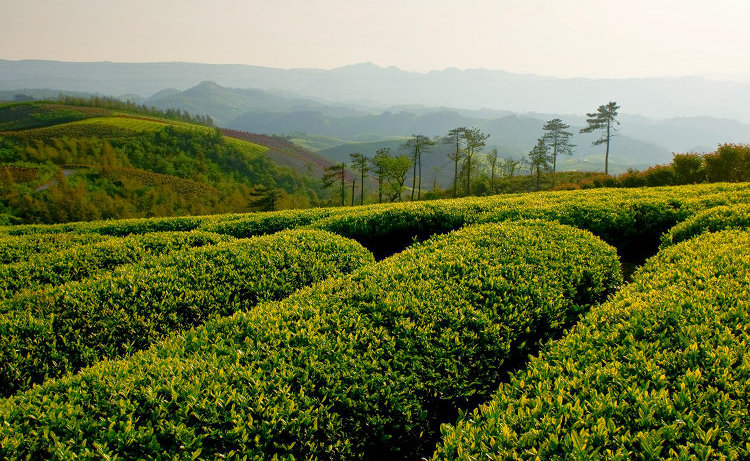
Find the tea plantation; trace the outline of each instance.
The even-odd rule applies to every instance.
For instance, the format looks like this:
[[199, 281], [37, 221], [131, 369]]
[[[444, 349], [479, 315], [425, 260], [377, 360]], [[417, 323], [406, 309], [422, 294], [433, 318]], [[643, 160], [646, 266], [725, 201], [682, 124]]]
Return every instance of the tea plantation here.
[[3, 227], [0, 237], [0, 458], [17, 459], [353, 459], [518, 459], [748, 459], [750, 455], [749, 337], [750, 291], [750, 183], [634, 189], [601, 189], [277, 212]]

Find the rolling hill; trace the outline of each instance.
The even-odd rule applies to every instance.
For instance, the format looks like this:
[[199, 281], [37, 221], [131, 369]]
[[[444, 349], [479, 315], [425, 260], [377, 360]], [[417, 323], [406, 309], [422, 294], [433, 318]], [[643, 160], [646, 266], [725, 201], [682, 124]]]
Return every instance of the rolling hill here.
[[91, 100], [86, 105], [77, 100], [67, 102], [25, 102], [0, 105], [0, 219], [5, 223], [42, 222], [234, 212], [311, 206], [326, 200], [330, 192], [321, 188], [319, 178], [330, 162], [318, 155], [272, 137], [221, 129], [194, 122], [202, 117], [193, 118], [183, 112], [144, 111], [113, 100]]
[[[596, 103], [575, 113], [570, 111], [528, 112], [528, 108], [545, 107], [527, 93], [529, 105], [516, 114], [499, 108], [511, 108], [518, 95], [510, 95], [507, 105], [489, 103], [512, 87], [495, 88], [496, 93], [486, 93], [488, 103], [493, 109], [468, 109], [470, 99], [460, 101], [450, 94], [457, 86], [473, 84], [472, 76], [486, 81], [492, 73], [470, 72], [454, 73], [454, 79], [438, 79], [437, 75], [416, 76], [391, 69], [379, 69], [374, 66], [354, 66], [336, 71], [283, 72], [270, 69], [256, 74], [241, 66], [212, 73], [212, 66], [202, 67], [193, 74], [186, 70], [199, 68], [184, 65], [185, 76], [173, 80], [169, 89], [162, 88], [150, 97], [129, 95], [130, 100], [166, 110], [178, 110], [209, 114], [219, 125], [238, 131], [283, 136], [310, 150], [322, 150], [350, 142], [367, 142], [384, 141], [417, 133], [433, 136], [440, 135], [457, 126], [476, 126], [491, 135], [489, 145], [508, 155], [519, 156], [529, 151], [538, 136], [543, 123], [553, 118], [562, 118], [576, 133], [574, 156], [560, 164], [561, 170], [602, 170], [603, 152], [590, 144], [594, 137], [578, 135], [578, 130], [585, 125], [585, 112], [593, 110]], [[618, 98], [625, 112], [620, 115], [622, 123], [611, 154], [612, 172], [621, 173], [630, 168], [642, 169], [671, 161], [671, 153], [710, 152], [722, 143], [747, 143], [750, 139], [750, 126], [727, 117], [696, 116], [700, 111], [685, 108], [673, 112], [670, 118], [654, 119], [632, 114], [640, 109], [632, 106], [635, 96]], [[415, 85], [421, 78], [430, 83], [433, 92], [438, 90], [437, 81], [441, 81], [447, 95], [442, 99], [420, 100], [405, 96], [397, 101], [384, 95], [375, 102], [365, 102], [354, 96], [357, 91], [370, 97], [388, 85], [398, 95], [411, 86], [416, 94], [427, 90]], [[34, 67], [45, 68], [45, 64], [0, 62], [0, 68], [8, 67], [10, 76], [26, 67], [29, 76], [35, 75]], [[51, 90], [0, 90], [0, 99], [48, 94]], [[323, 81], [337, 82], [350, 90], [350, 99], [334, 97]], [[536, 85], [548, 92], [565, 82], [539, 78], [529, 80], [529, 89]], [[189, 75], [215, 77], [216, 81], [204, 81], [183, 90], [177, 89]], [[559, 98], [570, 99], [570, 94], [548, 94], [548, 109], [555, 108]], [[727, 101], [727, 86], [723, 88], [715, 101]], [[255, 88], [228, 87], [216, 82], [228, 82], [234, 85], [251, 85]], [[639, 82], [655, 92], [654, 82]], [[593, 80], [591, 88], [598, 88], [601, 82]], [[516, 76], [514, 85], [521, 85], [522, 78]], [[271, 82], [270, 75], [279, 77], [275, 85]], [[650, 104], [656, 106], [659, 98], [655, 95]], [[320, 92], [314, 93], [309, 89], [317, 85]], [[121, 91], [134, 90], [125, 84]], [[683, 81], [672, 83], [682, 88]], [[613, 89], [623, 82], [614, 81]], [[127, 64], [114, 67], [127, 69]], [[7, 83], [0, 80], [0, 89]], [[26, 83], [37, 82], [31, 77]], [[684, 98], [694, 98], [686, 92]], [[632, 86], [638, 82], [624, 82]], [[150, 70], [158, 74], [156, 67]]]

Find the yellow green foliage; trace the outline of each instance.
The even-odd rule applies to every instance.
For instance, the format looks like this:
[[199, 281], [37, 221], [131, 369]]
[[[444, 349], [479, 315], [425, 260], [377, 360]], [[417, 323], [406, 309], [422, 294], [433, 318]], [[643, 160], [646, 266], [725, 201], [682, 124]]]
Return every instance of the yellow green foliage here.
[[608, 302], [591, 310], [564, 338], [549, 345], [524, 368], [503, 385], [488, 404], [462, 417], [455, 426], [446, 426], [434, 459], [748, 459], [750, 455], [750, 330], [750, 232], [725, 231], [698, 237], [663, 250], [635, 274], [634, 281]]
[[[39, 246], [34, 246], [39, 240], [36, 235], [6, 238], [26, 256], [14, 255], [0, 238], [0, 248], [4, 248], [6, 257], [17, 260], [12, 264], [0, 265], [0, 299], [10, 298], [22, 291], [36, 290], [48, 285], [57, 285], [86, 278], [98, 273], [110, 271], [121, 265], [140, 262], [151, 257], [187, 248], [194, 248], [234, 239], [228, 236], [204, 232], [155, 232], [121, 238], [113, 237], [101, 242], [104, 237], [95, 234], [87, 236], [92, 243], [85, 244], [83, 239], [52, 239], [51, 245], [42, 247], [48, 250], [54, 248], [55, 252], [31, 253], [39, 250]], [[55, 242], [69, 244], [73, 242], [78, 244], [68, 248], [53, 246]], [[27, 245], [20, 244], [24, 238], [30, 241]], [[51, 236], [42, 234], [46, 239]]]
[[212, 460], [220, 457], [349, 459], [368, 457], [375, 459], [415, 458], [433, 446], [439, 423], [454, 419], [458, 408], [471, 406], [489, 396], [506, 373], [539, 344], [559, 332], [592, 305], [606, 298], [621, 282], [616, 251], [587, 232], [554, 223], [528, 222], [474, 226], [432, 239], [350, 275], [329, 279], [276, 303], [266, 303], [173, 337], [125, 360], [104, 362], [0, 402], [0, 456], [37, 457], [106, 457], [139, 458], [200, 456]]
[[39, 233], [20, 235], [4, 235], [0, 234], [0, 264], [5, 264], [23, 262], [30, 258], [41, 255], [62, 251], [74, 247], [90, 244], [97, 243], [107, 239], [107, 236], [90, 233]]
[[[116, 357], [144, 348], [171, 332], [186, 329], [214, 318], [252, 307], [260, 301], [280, 299], [305, 285], [358, 268], [373, 261], [372, 255], [355, 242], [322, 231], [296, 230], [272, 235], [174, 251], [162, 256], [151, 255], [146, 251], [141, 252], [139, 263], [119, 267], [110, 273], [33, 292], [25, 292], [0, 304], [0, 394], [9, 395], [51, 377], [58, 377], [108, 357]], [[138, 252], [127, 248], [129, 241], [152, 249], [169, 247], [171, 236], [148, 235], [119, 241], [110, 245], [124, 245], [119, 263]], [[106, 256], [99, 245], [81, 249], [78, 259], [107, 264]], [[198, 241], [185, 233], [187, 246]]]
[[721, 206], [708, 209], [689, 218], [675, 226], [662, 236], [662, 248], [688, 239], [705, 232], [715, 232], [731, 228], [746, 229], [750, 229], [750, 204], [746, 203], [740, 203], [729, 206]]

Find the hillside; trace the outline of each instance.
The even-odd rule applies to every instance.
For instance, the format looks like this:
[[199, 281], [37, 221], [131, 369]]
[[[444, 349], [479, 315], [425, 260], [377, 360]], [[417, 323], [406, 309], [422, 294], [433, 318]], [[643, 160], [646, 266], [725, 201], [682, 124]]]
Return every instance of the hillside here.
[[321, 157], [270, 137], [220, 130], [202, 123], [205, 117], [192, 117], [184, 112], [147, 110], [111, 100], [92, 100], [84, 105], [80, 99], [68, 102], [33, 102], [0, 104], [0, 168], [1, 220], [7, 223], [38, 222], [60, 222], [81, 220], [180, 215], [306, 207], [326, 199], [328, 191], [321, 189], [318, 179], [329, 162]]
[[[324, 94], [301, 96], [305, 86], [300, 80], [298, 92], [274, 88], [232, 88], [210, 81], [204, 81], [185, 90], [172, 88], [162, 89], [148, 98], [130, 94], [127, 99], [168, 111], [177, 110], [208, 114], [221, 126], [240, 131], [283, 136], [308, 149], [321, 150], [351, 142], [379, 142], [419, 133], [431, 136], [442, 135], [456, 126], [475, 126], [490, 134], [489, 147], [497, 147], [502, 155], [518, 157], [528, 152], [540, 134], [540, 128], [548, 119], [561, 118], [571, 126], [576, 146], [573, 157], [563, 160], [559, 166], [561, 171], [602, 171], [603, 151], [597, 146], [592, 146], [593, 137], [578, 132], [585, 124], [585, 112], [594, 109], [594, 104], [578, 113], [533, 112], [513, 113], [495, 109], [470, 110], [461, 108], [461, 103], [449, 108], [447, 99], [435, 107], [405, 103], [408, 98], [396, 105], [331, 102], [324, 99]], [[624, 111], [611, 154], [610, 170], [620, 174], [631, 168], [642, 170], [654, 165], [668, 163], [672, 153], [709, 152], [722, 143], [748, 143], [750, 134], [750, 126], [731, 119], [705, 116], [688, 116], [691, 112], [678, 112], [679, 116], [662, 119], [653, 119], [633, 114], [634, 108], [627, 106], [628, 100], [620, 100]], [[0, 91], [0, 100], [48, 95], [51, 90]], [[365, 94], [369, 94], [368, 86], [364, 80], [358, 87]], [[250, 85], [264, 86], [254, 80]], [[552, 96], [549, 108], [554, 106]]]

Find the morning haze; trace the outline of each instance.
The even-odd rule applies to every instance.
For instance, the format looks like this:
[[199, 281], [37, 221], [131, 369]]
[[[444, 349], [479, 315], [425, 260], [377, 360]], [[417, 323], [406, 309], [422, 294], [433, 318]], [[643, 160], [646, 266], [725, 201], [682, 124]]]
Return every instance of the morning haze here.
[[286, 68], [332, 68], [363, 62], [421, 72], [451, 68], [465, 69], [482, 68], [561, 77], [610, 78], [684, 76], [700, 75], [750, 81], [750, 32], [746, 26], [750, 4], [743, 0], [682, 0], [600, 2], [591, 0], [506, 0], [502, 1], [386, 0], [376, 2], [333, 0], [311, 2], [300, 0], [257, 1], [137, 0], [127, 2], [80, 0], [14, 2], [5, 0], [0, 3], [7, 19], [0, 31], [0, 58], [75, 61], [152, 62], [167, 61], [244, 64]]
[[[178, 109], [210, 116], [220, 127], [290, 137], [334, 161], [347, 160], [351, 142], [371, 142], [362, 151], [372, 156], [377, 148], [416, 132], [436, 137], [457, 126], [478, 126], [491, 135], [487, 147], [520, 157], [531, 149], [544, 122], [559, 117], [577, 131], [585, 126], [587, 113], [612, 100], [620, 104], [622, 124], [613, 151], [615, 173], [671, 161], [672, 152], [710, 152], [720, 143], [746, 143], [750, 138], [750, 33], [745, 24], [750, 5], [743, 0], [694, 1], [507, 1], [387, 0], [376, 2], [329, 0], [314, 2], [296, 0], [262, 1], [100, 1], [12, 2], [0, 0], [11, 20], [0, 31], [0, 99], [56, 98], [59, 92], [105, 95], [163, 109]], [[598, 168], [603, 154], [588, 137], [576, 132], [576, 154], [561, 167], [571, 169]], [[441, 153], [425, 167], [441, 169], [432, 176], [437, 184], [446, 184], [450, 176]]]

